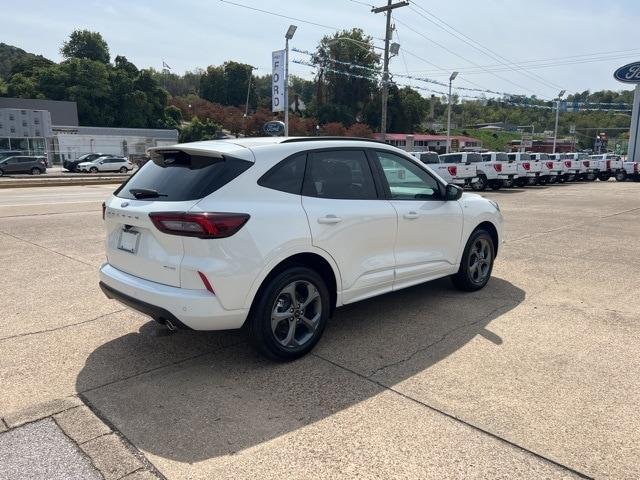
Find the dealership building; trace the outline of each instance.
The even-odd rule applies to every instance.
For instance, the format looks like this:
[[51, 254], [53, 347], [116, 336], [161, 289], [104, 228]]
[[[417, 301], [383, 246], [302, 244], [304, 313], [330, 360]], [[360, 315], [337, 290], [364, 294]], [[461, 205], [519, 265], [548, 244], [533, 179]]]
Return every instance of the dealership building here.
[[0, 150], [17, 150], [32, 154], [47, 155], [50, 163], [61, 163], [65, 160], [73, 160], [87, 153], [102, 153], [133, 157], [144, 155], [148, 148], [178, 143], [178, 132], [174, 129], [147, 129], [80, 126], [78, 122], [77, 107], [75, 102], [68, 102], [34, 99], [0, 98]]
[[[399, 133], [387, 133], [385, 136], [385, 142], [406, 151], [432, 151], [441, 154], [445, 153], [446, 149], [447, 139], [446, 135], [413, 134]], [[482, 148], [482, 142], [478, 139], [466, 136], [457, 136], [451, 135], [451, 142], [452, 150], [458, 151], [469, 150], [476, 150]], [[382, 135], [378, 133], [373, 135], [376, 140], [382, 140]]]

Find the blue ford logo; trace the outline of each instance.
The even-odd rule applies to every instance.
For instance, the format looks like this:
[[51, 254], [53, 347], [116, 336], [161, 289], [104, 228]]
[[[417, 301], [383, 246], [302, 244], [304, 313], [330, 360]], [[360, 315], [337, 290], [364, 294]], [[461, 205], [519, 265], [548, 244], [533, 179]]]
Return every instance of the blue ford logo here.
[[263, 128], [264, 132], [269, 135], [276, 136], [281, 134], [284, 132], [285, 126], [283, 122], [279, 121], [271, 121], [264, 124]]
[[617, 69], [614, 74], [614, 78], [622, 82], [627, 83], [640, 83], [640, 62], [635, 62], [630, 64], [623, 66]]

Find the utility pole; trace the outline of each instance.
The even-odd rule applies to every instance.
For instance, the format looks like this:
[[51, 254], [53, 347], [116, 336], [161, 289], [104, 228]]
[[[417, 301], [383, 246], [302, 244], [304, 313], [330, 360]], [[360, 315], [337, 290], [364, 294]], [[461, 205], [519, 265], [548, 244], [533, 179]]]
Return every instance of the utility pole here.
[[386, 141], [387, 112], [388, 90], [389, 68], [389, 48], [392, 35], [391, 24], [391, 11], [394, 9], [410, 5], [408, 1], [401, 1], [394, 4], [391, 0], [387, 0], [387, 5], [382, 7], [372, 8], [372, 13], [377, 13], [386, 12], [386, 18], [385, 43], [383, 62], [382, 95], [381, 128], [382, 141]]
[[286, 42], [285, 45], [285, 74], [284, 83], [285, 81], [284, 90], [284, 112], [285, 122], [284, 136], [288, 138], [289, 132], [289, 96], [288, 92], [289, 88], [289, 81], [288, 77], [289, 67], [289, 42], [293, 37], [296, 31], [297, 27], [296, 25], [290, 25], [285, 35]]
[[451, 147], [451, 137], [450, 133], [451, 119], [451, 111], [452, 107], [451, 103], [452, 97], [452, 83], [458, 75], [457, 70], [450, 75], [449, 82], [448, 102], [447, 125], [447, 130], [446, 153], [450, 153]]
[[566, 92], [567, 91], [563, 90], [558, 95], [555, 121], [554, 136], [553, 145], [553, 149], [552, 153], [556, 154], [557, 133], [558, 133], [559, 113], [561, 99]]

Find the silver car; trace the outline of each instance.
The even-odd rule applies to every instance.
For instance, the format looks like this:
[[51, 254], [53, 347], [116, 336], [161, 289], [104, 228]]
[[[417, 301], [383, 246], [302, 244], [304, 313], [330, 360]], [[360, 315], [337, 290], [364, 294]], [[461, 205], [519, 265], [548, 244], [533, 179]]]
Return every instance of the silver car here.
[[102, 172], [116, 172], [125, 173], [133, 169], [133, 165], [127, 158], [109, 155], [107, 156], [101, 156], [90, 162], [83, 162], [77, 165], [77, 170], [84, 172], [95, 173]]

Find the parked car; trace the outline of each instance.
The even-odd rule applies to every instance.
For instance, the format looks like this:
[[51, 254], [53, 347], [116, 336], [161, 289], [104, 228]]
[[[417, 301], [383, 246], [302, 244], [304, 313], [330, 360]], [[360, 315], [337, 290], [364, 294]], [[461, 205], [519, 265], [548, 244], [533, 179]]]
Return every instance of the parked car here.
[[589, 159], [597, 165], [597, 175], [599, 180], [606, 181], [613, 177], [618, 181], [626, 181], [627, 174], [624, 168], [622, 157], [618, 155], [610, 153], [605, 154], [599, 154], [590, 156]]
[[10, 156], [0, 160], [0, 176], [7, 174], [29, 173], [32, 175], [38, 175], [46, 173], [46, 157], [42, 156], [34, 156], [21, 155], [17, 156]]
[[586, 153], [580, 153], [572, 152], [563, 154], [564, 161], [571, 161], [571, 170], [575, 171], [575, 180], [585, 180], [592, 181], [596, 179], [597, 175], [597, 167], [593, 165]]
[[627, 179], [633, 180], [640, 183], [640, 162], [636, 162], [627, 160], [623, 160], [623, 167], [625, 171]]
[[103, 153], [89, 153], [81, 156], [75, 160], [63, 160], [63, 168], [71, 172], [75, 172], [78, 171], [77, 168], [80, 163], [91, 162], [100, 157], [108, 155]]
[[508, 159], [515, 162], [517, 166], [518, 177], [515, 181], [516, 186], [534, 185], [538, 183], [542, 168], [540, 161], [532, 160], [529, 153], [518, 152], [518, 153], [508, 153]]
[[107, 262], [100, 269], [100, 285], [105, 294], [173, 328], [216, 330], [241, 328], [245, 323], [250, 340], [269, 358], [290, 361], [309, 352], [316, 345], [334, 308], [438, 278], [452, 275], [453, 283], [462, 290], [475, 291], [487, 285], [500, 244], [503, 219], [497, 204], [476, 194], [464, 194], [461, 187], [447, 183], [414, 157], [390, 145], [359, 139], [273, 137], [207, 141], [150, 149], [151, 159], [103, 204], [106, 229]]
[[552, 183], [556, 183], [563, 172], [562, 164], [562, 160], [554, 160], [550, 159], [548, 154], [544, 153], [530, 153], [531, 159], [540, 162], [541, 167], [541, 171], [539, 183], [541, 184]]
[[478, 180], [476, 164], [481, 157], [479, 153], [471, 152], [454, 153], [444, 154], [439, 156], [440, 164], [436, 166], [432, 164], [430, 167], [448, 183], [453, 183], [457, 185], [470, 186]]
[[85, 162], [81, 163], [76, 167], [78, 171], [83, 172], [95, 173], [102, 172], [116, 172], [125, 173], [133, 169], [133, 164], [123, 157], [113, 156], [108, 155], [99, 157], [90, 162]]

